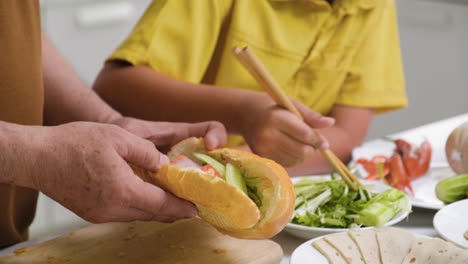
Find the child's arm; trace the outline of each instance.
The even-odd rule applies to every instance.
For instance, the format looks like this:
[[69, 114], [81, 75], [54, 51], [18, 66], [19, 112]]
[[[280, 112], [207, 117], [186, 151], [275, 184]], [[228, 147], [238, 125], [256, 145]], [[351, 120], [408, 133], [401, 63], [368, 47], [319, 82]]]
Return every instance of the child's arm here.
[[118, 110], [128, 115], [150, 120], [189, 122], [196, 122], [208, 120], [214, 120], [222, 122], [227, 128], [230, 133], [243, 135], [253, 151], [263, 156], [273, 159], [286, 166], [291, 166], [299, 163], [315, 152], [313, 147], [318, 140], [313, 132], [313, 128], [324, 128], [333, 124], [333, 119], [324, 117], [301, 104], [297, 103], [306, 122], [303, 122], [287, 111], [276, 106], [274, 101], [264, 93], [257, 92], [241, 89], [223, 88], [180, 81], [157, 72], [149, 68], [140, 66], [131, 66], [125, 63], [111, 62], [106, 65], [96, 81], [94, 87], [101, 96]]

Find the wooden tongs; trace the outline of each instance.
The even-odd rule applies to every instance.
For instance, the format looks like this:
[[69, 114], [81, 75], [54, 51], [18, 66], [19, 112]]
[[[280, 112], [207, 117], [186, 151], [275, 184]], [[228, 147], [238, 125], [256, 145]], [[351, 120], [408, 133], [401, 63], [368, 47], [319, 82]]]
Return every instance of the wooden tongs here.
[[[235, 56], [239, 61], [254, 78], [257, 82], [272, 98], [278, 105], [283, 107], [291, 112], [303, 121], [303, 117], [289, 99], [281, 88], [254, 53], [247, 47], [242, 48], [234, 47], [233, 52]], [[323, 155], [331, 165], [342, 178], [353, 190], [358, 191], [358, 186], [362, 186], [362, 185], [357, 178], [330, 149], [322, 149], [321, 151]]]

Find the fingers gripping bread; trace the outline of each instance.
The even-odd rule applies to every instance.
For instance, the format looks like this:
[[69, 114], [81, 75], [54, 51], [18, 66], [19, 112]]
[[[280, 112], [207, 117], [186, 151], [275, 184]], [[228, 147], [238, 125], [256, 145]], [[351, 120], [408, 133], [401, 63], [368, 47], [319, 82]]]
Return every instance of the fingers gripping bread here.
[[168, 154], [171, 160], [181, 155], [191, 158], [193, 152], [203, 152], [224, 164], [230, 163], [238, 167], [242, 171], [247, 184], [251, 190], [255, 190], [260, 201], [256, 203], [243, 192], [223, 179], [197, 169], [171, 165], [164, 165], [155, 175], [134, 167], [135, 172], [143, 179], [167, 190], [179, 197], [193, 202], [199, 210], [199, 216], [222, 232], [235, 237], [253, 239], [263, 239], [271, 237], [278, 233], [288, 223], [293, 211], [295, 195], [292, 183], [284, 168], [273, 161], [258, 156], [249, 152], [225, 148], [209, 151], [205, 150], [203, 140], [194, 138], [190, 138], [174, 146]]
[[156, 176], [155, 183], [179, 197], [193, 202], [199, 210], [199, 215], [206, 221], [217, 227], [225, 229], [233, 228], [238, 229], [249, 228], [256, 224], [260, 217], [260, 213], [254, 202], [237, 188], [229, 184], [224, 180], [212, 175], [201, 172], [191, 168], [185, 168], [177, 166], [164, 165]]

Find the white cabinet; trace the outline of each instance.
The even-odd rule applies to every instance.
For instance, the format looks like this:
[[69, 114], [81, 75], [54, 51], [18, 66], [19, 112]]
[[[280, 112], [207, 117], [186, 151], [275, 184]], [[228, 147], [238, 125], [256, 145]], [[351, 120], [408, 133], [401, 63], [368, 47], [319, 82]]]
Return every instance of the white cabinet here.
[[97, 0], [93, 1], [87, 0], [45, 0], [41, 2], [42, 14], [42, 25], [45, 32], [78, 73], [88, 84], [92, 83], [102, 66], [104, 60], [125, 38], [129, 33], [151, 0]]
[[410, 103], [408, 108], [394, 112], [377, 116], [374, 121], [370, 133], [370, 137], [377, 137], [455, 115], [468, 112], [468, 1], [460, 0], [447, 1], [439, 0], [397, 0], [401, 47], [402, 49], [407, 89]]

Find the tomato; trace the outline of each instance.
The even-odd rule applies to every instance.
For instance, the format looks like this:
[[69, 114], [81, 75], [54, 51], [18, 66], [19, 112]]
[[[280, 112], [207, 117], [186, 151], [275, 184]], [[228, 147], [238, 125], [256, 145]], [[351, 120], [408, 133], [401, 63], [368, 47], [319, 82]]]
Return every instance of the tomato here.
[[217, 177], [222, 178], [218, 171], [213, 167], [210, 165], [206, 165], [202, 167], [201, 166], [201, 170], [209, 174], [213, 175]]
[[170, 162], [170, 164], [174, 165], [175, 164], [176, 164], [180, 161], [185, 159], [189, 159], [184, 155], [181, 155], [179, 156]]
[[430, 164], [432, 152], [432, 148], [429, 142], [426, 140], [419, 146], [410, 143], [402, 139], [398, 139], [394, 141], [396, 147], [395, 152], [389, 159], [384, 156], [375, 156], [370, 160], [362, 158], [356, 161], [357, 163], [362, 165], [369, 174], [366, 178], [366, 180], [374, 180], [380, 178], [379, 165], [377, 164], [382, 164], [383, 168], [383, 173], [390, 185], [403, 191], [413, 192], [411, 184], [411, 181], [423, 175], [428, 171]]
[[411, 180], [415, 179], [423, 175], [428, 171], [430, 164], [432, 153], [432, 148], [429, 142], [426, 140], [419, 146], [413, 145], [401, 139], [397, 139], [399, 140], [395, 140], [396, 148], [396, 152], [402, 156], [403, 162], [406, 168], [408, 173]]
[[389, 168], [388, 158], [384, 156], [378, 155], [379, 156], [375, 156], [370, 160], [362, 158], [356, 161], [359, 165], [360, 163], [368, 173], [368, 176], [364, 179], [369, 180], [375, 180], [380, 178], [380, 173], [379, 164], [382, 164], [383, 170], [383, 176], [389, 175], [388, 174], [390, 169]]
[[411, 185], [410, 178], [401, 156], [399, 153], [394, 153], [390, 159], [389, 163], [390, 167], [390, 173], [386, 178], [389, 185], [402, 191], [413, 193], [413, 190]]

